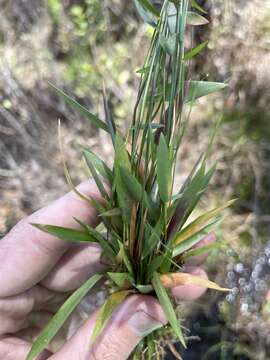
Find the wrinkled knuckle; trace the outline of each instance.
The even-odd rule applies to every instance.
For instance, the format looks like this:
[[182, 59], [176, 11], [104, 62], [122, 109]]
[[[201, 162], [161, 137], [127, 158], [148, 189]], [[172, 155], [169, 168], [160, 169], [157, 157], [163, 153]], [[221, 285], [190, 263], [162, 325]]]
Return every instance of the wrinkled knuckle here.
[[92, 350], [91, 351], [91, 355], [90, 359], [93, 360], [118, 360], [122, 359], [121, 352], [122, 346], [121, 339], [116, 337], [114, 333], [110, 333], [112, 334], [107, 334], [98, 344], [98, 346], [94, 346]]
[[[24, 323], [24, 319], [21, 318], [19, 319], [3, 318], [1, 318], [0, 331], [0, 335], [11, 334], [15, 333], [20, 330]], [[0, 359], [2, 359], [1, 356]]]

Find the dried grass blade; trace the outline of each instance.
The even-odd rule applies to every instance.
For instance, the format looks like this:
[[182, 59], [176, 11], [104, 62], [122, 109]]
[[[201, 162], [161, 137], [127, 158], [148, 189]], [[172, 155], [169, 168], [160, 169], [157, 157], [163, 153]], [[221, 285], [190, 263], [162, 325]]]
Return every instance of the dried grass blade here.
[[222, 291], [227, 292], [232, 290], [230, 289], [221, 287], [217, 284], [216, 283], [204, 278], [186, 273], [167, 273], [169, 274], [164, 274], [160, 276], [160, 280], [164, 287], [170, 289], [177, 286], [182, 285], [193, 285], [205, 288], [208, 288], [220, 291]]
[[190, 237], [196, 233], [210, 220], [231, 205], [237, 200], [235, 199], [229, 201], [223, 205], [207, 212], [199, 217], [190, 224], [183, 229], [175, 238], [173, 242], [174, 246], [182, 242]]

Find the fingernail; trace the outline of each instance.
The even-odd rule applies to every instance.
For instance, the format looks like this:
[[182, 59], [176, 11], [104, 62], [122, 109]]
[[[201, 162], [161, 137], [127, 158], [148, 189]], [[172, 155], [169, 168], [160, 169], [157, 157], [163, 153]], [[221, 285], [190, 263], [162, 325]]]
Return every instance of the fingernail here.
[[127, 323], [138, 336], [143, 337], [160, 328], [164, 325], [162, 322], [155, 319], [142, 310], [137, 310], [128, 321]]

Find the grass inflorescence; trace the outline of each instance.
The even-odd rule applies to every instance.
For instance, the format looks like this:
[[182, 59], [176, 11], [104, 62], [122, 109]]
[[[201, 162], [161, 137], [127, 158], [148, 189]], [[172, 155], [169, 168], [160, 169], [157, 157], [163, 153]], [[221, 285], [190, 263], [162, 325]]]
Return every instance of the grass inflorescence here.
[[[185, 39], [192, 33], [190, 29], [194, 26], [207, 24], [208, 20], [203, 16], [205, 12], [194, 0], [165, 0], [160, 12], [147, 0], [134, 0], [137, 11], [145, 21], [154, 28], [150, 46], [143, 66], [137, 71], [140, 75], [140, 82], [132, 119], [128, 133], [124, 136], [115, 124], [104, 87], [103, 94], [105, 121], [100, 119], [59, 89], [53, 86], [57, 93], [64, 98], [69, 105], [76, 109], [101, 131], [106, 131], [110, 136], [114, 153], [114, 161], [112, 169], [87, 147], [82, 147], [83, 157], [103, 199], [100, 203], [77, 192], [82, 198], [96, 208], [103, 226], [103, 233], [76, 218], [81, 226], [81, 230], [69, 229], [52, 225], [32, 224], [40, 229], [64, 240], [82, 243], [94, 242], [99, 244], [103, 251], [103, 256], [108, 266], [107, 271], [94, 276], [73, 293], [36, 340], [26, 360], [32, 360], [45, 348], [86, 293], [102, 278], [109, 279], [114, 285], [114, 290], [100, 309], [91, 343], [98, 337], [116, 307], [131, 294], [136, 293], [152, 294], [157, 297], [167, 317], [173, 332], [185, 348], [185, 338], [170, 295], [170, 288], [182, 284], [191, 284], [218, 290], [227, 290], [208, 280], [182, 272], [185, 259], [211, 251], [211, 246], [194, 250], [193, 247], [222, 220], [220, 214], [231, 202], [204, 213], [186, 226], [187, 221], [204, 193], [215, 171], [215, 165], [208, 166], [207, 161], [213, 138], [209, 142], [209, 146], [194, 165], [193, 169], [180, 189], [174, 193], [174, 182], [177, 157], [189, 120], [191, 109], [196, 99], [222, 89], [227, 85], [220, 83], [194, 80], [190, 78], [189, 62], [207, 46], [207, 41], [188, 50]], [[150, 335], [143, 344], [150, 359], [156, 350], [155, 337]], [[69, 183], [73, 187], [66, 165], [65, 171]], [[137, 351], [143, 352], [142, 345]]]

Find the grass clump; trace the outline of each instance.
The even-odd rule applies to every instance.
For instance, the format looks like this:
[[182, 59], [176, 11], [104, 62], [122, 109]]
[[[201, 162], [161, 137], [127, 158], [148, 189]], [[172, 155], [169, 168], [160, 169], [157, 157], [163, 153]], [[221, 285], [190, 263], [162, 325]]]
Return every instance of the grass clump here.
[[[26, 360], [34, 359], [47, 345], [89, 289], [101, 278], [108, 278], [114, 285], [114, 291], [101, 308], [92, 338], [92, 343], [97, 338], [109, 319], [113, 311], [125, 298], [134, 293], [148, 293], [157, 297], [167, 317], [173, 332], [185, 348], [185, 339], [171, 299], [169, 289], [174, 286], [182, 284], [193, 284], [218, 290], [225, 290], [213, 282], [183, 272], [182, 267], [186, 259], [209, 250], [209, 246], [198, 250], [191, 249], [206, 234], [221, 221], [220, 214], [231, 202], [203, 214], [188, 225], [186, 223], [206, 189], [215, 171], [215, 165], [207, 167], [207, 160], [212, 142], [200, 157], [183, 185], [177, 192], [173, 191], [177, 155], [188, 124], [192, 106], [196, 99], [224, 88], [226, 84], [194, 80], [189, 77], [189, 61], [204, 49], [207, 43], [200, 44], [193, 48], [186, 49], [186, 38], [191, 34], [193, 26], [206, 24], [208, 21], [203, 15], [205, 11], [193, 0], [165, 0], [160, 12], [147, 0], [134, 0], [137, 11], [154, 30], [149, 50], [143, 65], [138, 71], [140, 78], [138, 93], [129, 132], [123, 136], [114, 121], [104, 88], [103, 95], [105, 121], [101, 120], [60, 90], [54, 87], [57, 93], [102, 131], [106, 131], [110, 136], [114, 152], [114, 161], [112, 169], [88, 148], [82, 147], [83, 156], [90, 171], [103, 198], [102, 203], [88, 198], [78, 192], [78, 195], [95, 207], [106, 231], [102, 233], [77, 219], [81, 226], [81, 231], [50, 225], [33, 224], [38, 228], [67, 241], [88, 242], [98, 243], [103, 250], [103, 255], [109, 265], [106, 271], [91, 278], [80, 288], [73, 293], [36, 340]], [[143, 345], [150, 358], [155, 351], [155, 339], [151, 334], [138, 349], [143, 352]], [[73, 186], [66, 168], [67, 181]], [[104, 185], [109, 184], [110, 194]]]

